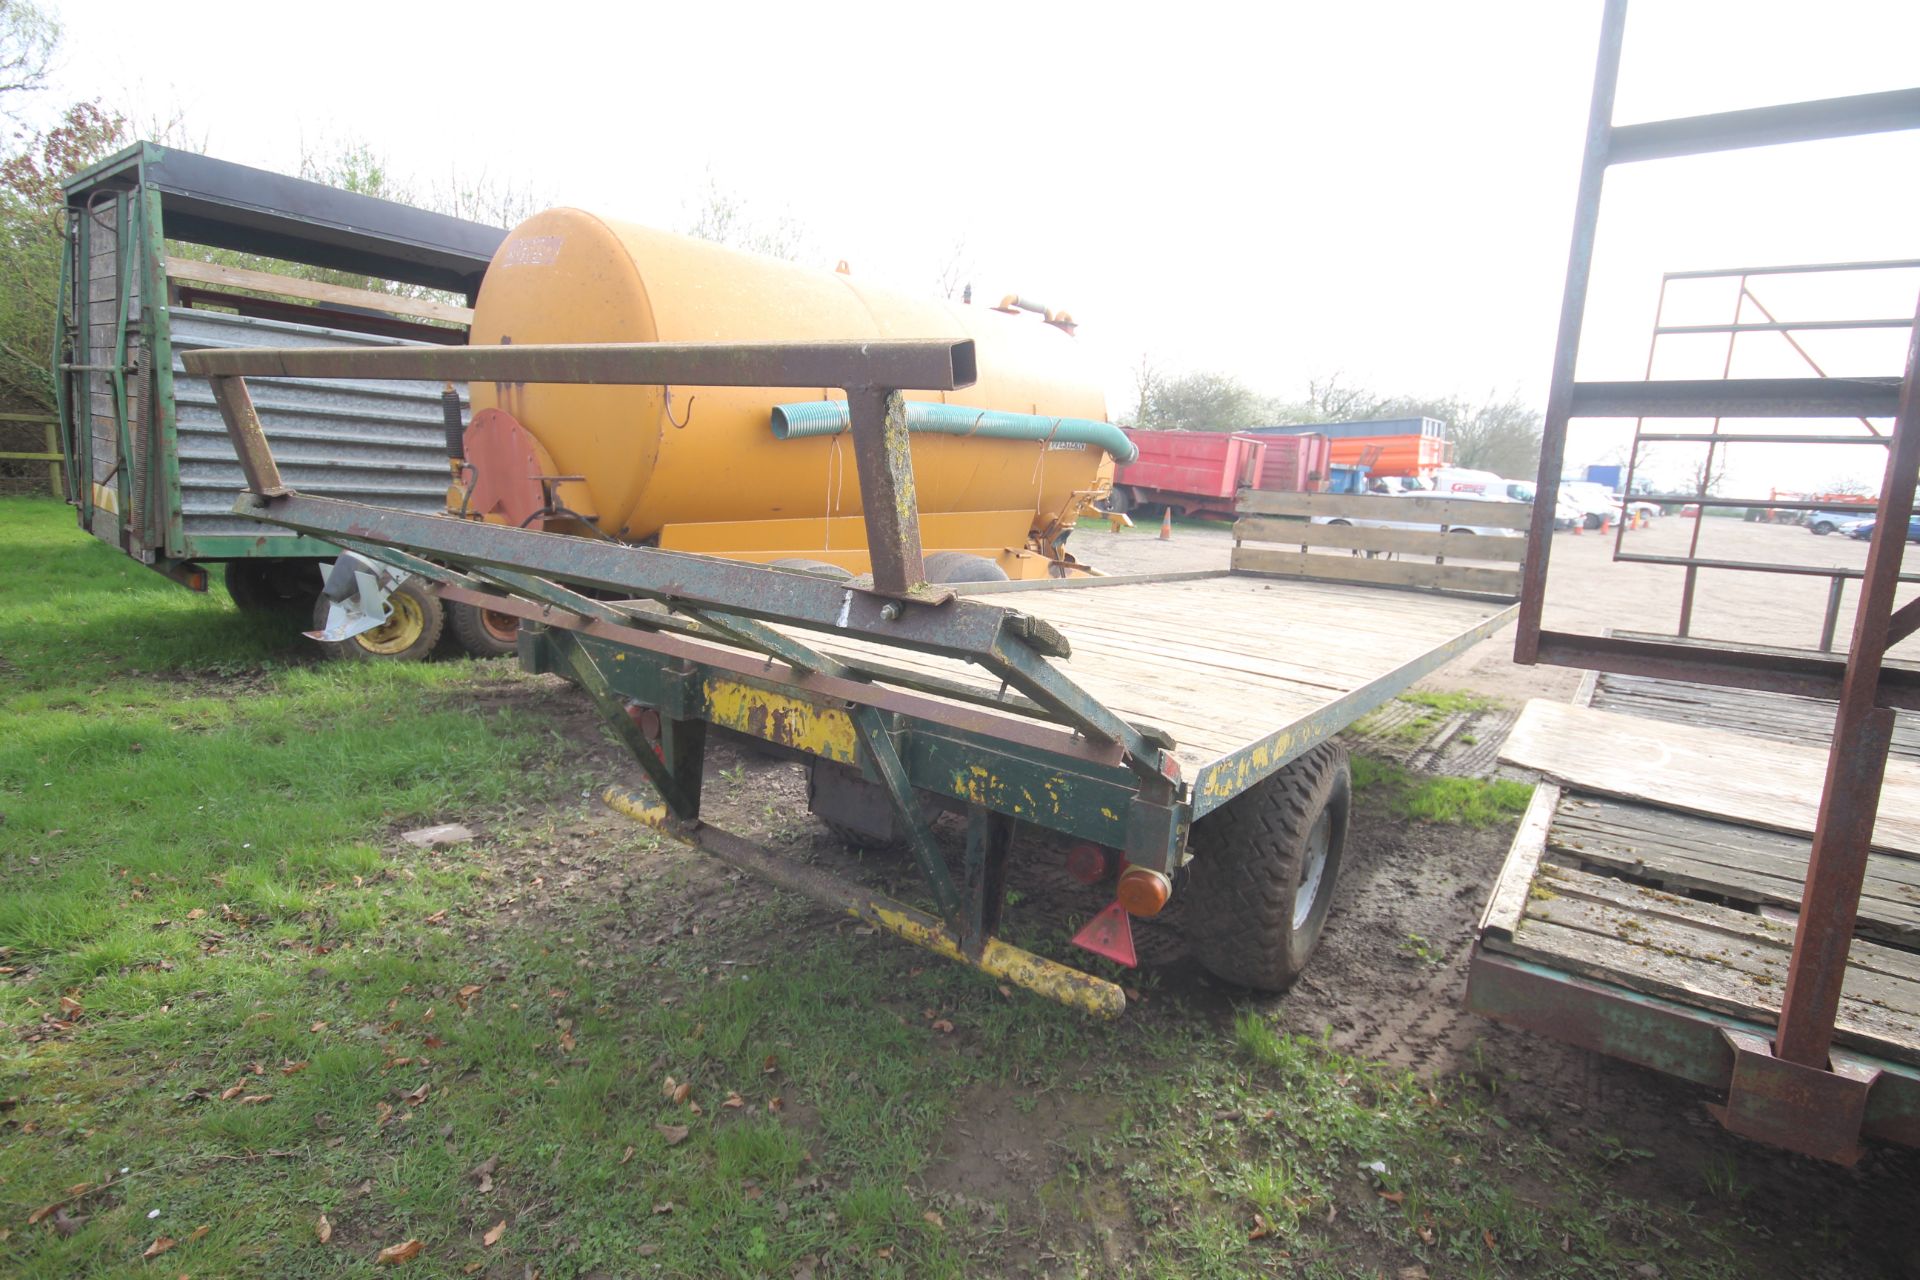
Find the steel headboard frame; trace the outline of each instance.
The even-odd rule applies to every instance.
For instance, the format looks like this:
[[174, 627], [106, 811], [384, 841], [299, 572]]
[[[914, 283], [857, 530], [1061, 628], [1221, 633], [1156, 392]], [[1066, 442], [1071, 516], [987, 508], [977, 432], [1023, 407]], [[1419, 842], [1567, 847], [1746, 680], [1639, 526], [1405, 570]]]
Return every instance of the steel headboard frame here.
[[[1574, 378], [1605, 173], [1614, 164], [1920, 127], [1920, 88], [1617, 126], [1612, 118], [1627, 11], [1626, 0], [1608, 0], [1604, 17], [1544, 430], [1530, 543], [1516, 636], [1515, 661], [1563, 665], [1837, 699], [1839, 706], [1777, 1034], [1770, 1044], [1756, 1036], [1729, 1037], [1736, 1062], [1722, 1120], [1737, 1132], [1833, 1159], [1855, 1151], [1870, 1082], [1841, 1069], [1830, 1050], [1896, 706], [1920, 707], [1920, 672], [1884, 666], [1886, 649], [1920, 628], [1920, 606], [1893, 607], [1920, 462], [1920, 400], [1916, 399], [1920, 325], [1909, 348], [1903, 378], [1725, 380], [1582, 384]], [[1845, 659], [1817, 652], [1715, 645], [1694, 641], [1589, 636], [1546, 630], [1542, 623], [1554, 515], [1571, 417], [1868, 417], [1889, 415], [1894, 423], [1852, 638]]]

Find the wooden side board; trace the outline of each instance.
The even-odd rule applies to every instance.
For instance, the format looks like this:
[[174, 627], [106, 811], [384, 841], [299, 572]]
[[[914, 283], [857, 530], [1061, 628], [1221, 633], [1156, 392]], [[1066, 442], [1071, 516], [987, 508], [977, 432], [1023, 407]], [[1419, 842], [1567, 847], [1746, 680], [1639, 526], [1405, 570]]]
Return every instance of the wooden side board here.
[[[1562, 970], [1768, 1025], [1776, 1022], [1794, 935], [1793, 925], [1720, 905], [1695, 901], [1558, 866], [1542, 866], [1526, 901], [1523, 916], [1510, 937], [1484, 935], [1483, 945]], [[1920, 959], [1909, 952], [1856, 939], [1850, 956], [1836, 1029], [1838, 1042], [1906, 1062], [1920, 1062]]]
[[1341, 524], [1318, 524], [1299, 519], [1254, 516], [1239, 518], [1234, 527], [1235, 540], [1454, 558], [1518, 563], [1525, 560], [1527, 542], [1525, 538], [1487, 537], [1461, 531], [1443, 533], [1436, 529], [1393, 529]]
[[1241, 489], [1235, 507], [1240, 515], [1311, 517], [1317, 516], [1444, 524], [1460, 524], [1524, 530], [1530, 527], [1532, 509], [1529, 504], [1440, 497], [1286, 492]]
[[233, 267], [171, 256], [166, 259], [166, 271], [170, 280], [263, 292], [332, 305], [361, 308], [402, 317], [432, 319], [470, 327], [474, 315], [471, 309], [431, 300], [411, 298], [279, 275], [274, 273]]
[[1377, 559], [1276, 548], [1235, 545], [1230, 564], [1235, 572], [1282, 575], [1320, 580], [1395, 586], [1426, 587], [1507, 597], [1518, 595], [1521, 578], [1517, 569], [1468, 566], [1449, 563]]

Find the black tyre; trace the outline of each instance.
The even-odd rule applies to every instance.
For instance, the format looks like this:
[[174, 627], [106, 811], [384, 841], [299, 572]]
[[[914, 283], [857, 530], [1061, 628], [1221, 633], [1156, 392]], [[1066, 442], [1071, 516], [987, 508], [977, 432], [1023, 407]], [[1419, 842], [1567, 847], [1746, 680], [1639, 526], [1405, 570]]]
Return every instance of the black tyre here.
[[1008, 574], [994, 561], [982, 556], [956, 551], [940, 551], [925, 556], [924, 565], [928, 581], [937, 584], [1008, 581]]
[[456, 602], [445, 605], [447, 628], [462, 651], [475, 658], [491, 658], [516, 654], [519, 619], [514, 615]]
[[[340, 642], [320, 642], [328, 657], [343, 660], [374, 660], [400, 662], [424, 661], [440, 640], [445, 624], [445, 610], [441, 599], [427, 590], [416, 577], [404, 582], [390, 597], [392, 615], [381, 626]], [[319, 595], [314, 606], [314, 629], [320, 630], [325, 628], [330, 601]]]
[[304, 617], [309, 611], [322, 583], [316, 561], [305, 560], [251, 559], [227, 561], [222, 568], [224, 585], [235, 606], [243, 613]]
[[1137, 496], [1132, 488], [1124, 485], [1117, 485], [1112, 488], [1105, 505], [1107, 511], [1117, 514], [1130, 514], [1138, 504]]
[[1203, 818], [1192, 829], [1187, 880], [1188, 940], [1201, 964], [1224, 980], [1263, 991], [1282, 992], [1298, 978], [1318, 946], [1339, 873], [1350, 810], [1351, 784], [1347, 750], [1336, 743], [1322, 744], [1263, 783]]
[[849, 570], [830, 563], [814, 560], [797, 558], [777, 560], [769, 563], [768, 567], [807, 574], [837, 581], [848, 581], [854, 576]]
[[1825, 536], [1831, 534], [1836, 526], [1830, 522], [1820, 521], [1809, 525], [1811, 532], [1817, 536]]

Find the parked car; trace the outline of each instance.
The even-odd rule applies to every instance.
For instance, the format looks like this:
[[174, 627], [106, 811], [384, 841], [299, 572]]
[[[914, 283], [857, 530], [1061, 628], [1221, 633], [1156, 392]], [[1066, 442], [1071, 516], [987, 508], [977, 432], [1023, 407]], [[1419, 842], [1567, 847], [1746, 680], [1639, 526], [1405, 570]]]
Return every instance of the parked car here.
[[1560, 493], [1582, 512], [1586, 529], [1599, 529], [1605, 521], [1622, 519], [1622, 504], [1612, 491], [1602, 484], [1586, 481], [1563, 480], [1559, 487]]
[[1805, 523], [1808, 531], [1818, 536], [1825, 536], [1840, 530], [1847, 525], [1861, 522], [1862, 518], [1858, 511], [1815, 511], [1808, 516]]
[[[1522, 531], [1510, 528], [1465, 524], [1445, 524], [1416, 520], [1400, 521], [1370, 518], [1316, 516], [1311, 519], [1313, 523], [1331, 525], [1345, 525], [1373, 528], [1433, 531], [1439, 529], [1450, 534], [1469, 534], [1488, 537], [1510, 538], [1525, 536]], [[1430, 492], [1404, 491], [1394, 493], [1388, 496], [1409, 498], [1444, 496], [1448, 498], [1481, 502], [1509, 502], [1504, 496], [1464, 492], [1436, 495]]]
[[[1840, 531], [1847, 537], [1864, 541], [1871, 538], [1877, 523], [1877, 519], [1854, 519], [1840, 526]], [[1910, 516], [1907, 528], [1907, 542], [1920, 542], [1920, 514]]]

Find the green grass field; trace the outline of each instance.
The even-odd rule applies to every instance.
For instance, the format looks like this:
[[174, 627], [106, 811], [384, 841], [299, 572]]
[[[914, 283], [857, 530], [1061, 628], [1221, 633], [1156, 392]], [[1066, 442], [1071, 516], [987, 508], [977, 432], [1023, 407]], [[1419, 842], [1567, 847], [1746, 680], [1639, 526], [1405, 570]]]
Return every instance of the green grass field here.
[[[0, 501], [0, 1272], [10, 1276], [542, 1276], [1074, 1275], [1378, 1277], [1409, 1266], [1451, 1276], [1732, 1276], [1735, 1255], [1683, 1206], [1647, 1204], [1615, 1189], [1607, 1162], [1562, 1152], [1508, 1122], [1495, 1086], [1398, 1074], [1276, 1030], [1271, 1005], [1200, 1009], [1155, 995], [1119, 1025], [1096, 1025], [894, 943], [821, 926], [821, 912], [748, 885], [725, 923], [689, 930], [658, 901], [582, 889], [556, 910], [520, 910], [551, 846], [587, 811], [595, 774], [547, 701], [561, 695], [506, 663], [313, 666], [297, 640], [240, 618], [222, 596], [195, 597], [81, 535], [56, 503]], [[988, 1095], [1018, 1115], [1098, 1117], [1034, 1132], [1035, 1164], [998, 1203], [944, 1191], [930, 1173]], [[401, 829], [478, 815], [492, 835], [471, 846], [423, 852], [397, 840]], [[1439, 802], [1425, 818], [1489, 822], [1514, 811], [1510, 796]], [[411, 1241], [418, 1255], [391, 1269], [377, 1255]], [[654, 850], [636, 833], [616, 852], [640, 861]]]

